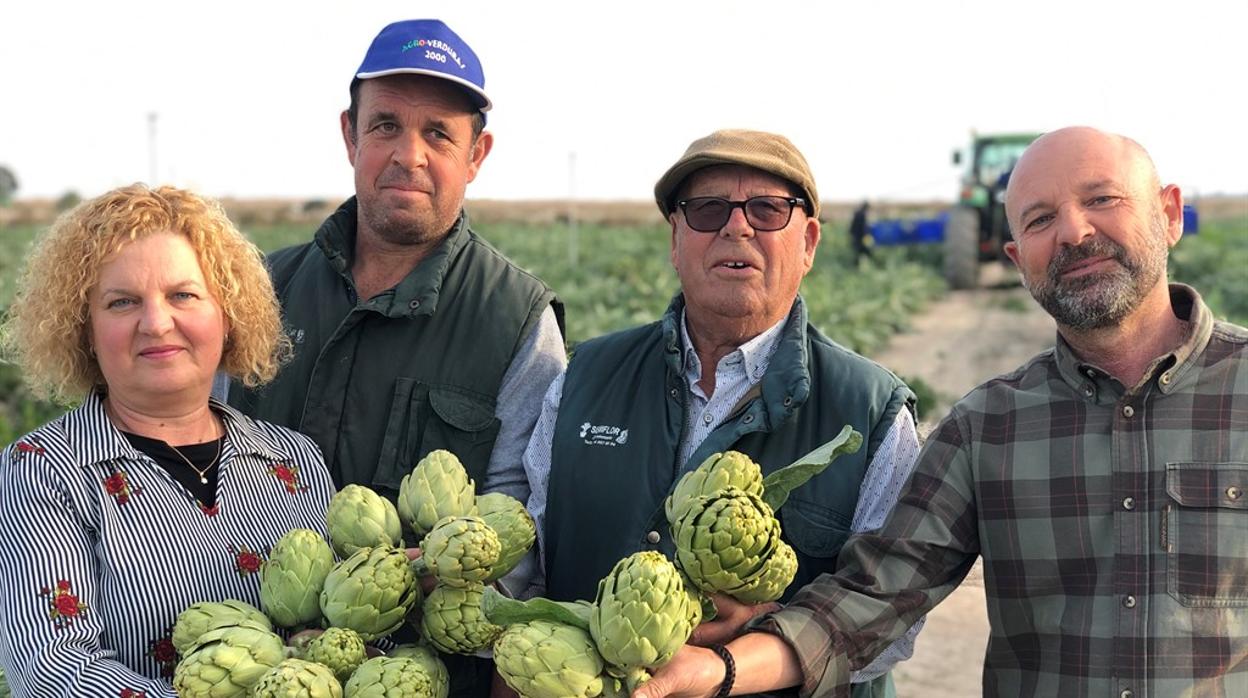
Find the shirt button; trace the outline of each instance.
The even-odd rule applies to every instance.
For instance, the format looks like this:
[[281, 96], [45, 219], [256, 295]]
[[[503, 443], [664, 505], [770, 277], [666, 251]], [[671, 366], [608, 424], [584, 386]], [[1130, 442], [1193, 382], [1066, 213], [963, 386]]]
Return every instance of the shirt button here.
[[673, 387], [670, 391], [670, 395], [673, 399], [678, 397], [678, 389], [674, 388]]
[[1134, 410], [1131, 405], [1127, 405], [1122, 408], [1122, 413], [1125, 418], [1131, 418], [1134, 414]]
[[1228, 487], [1226, 491], [1227, 496], [1231, 501], [1237, 500], [1241, 497], [1243, 493], [1242, 489], [1238, 486], [1231, 485], [1233, 486]]
[[1127, 510], [1133, 510], [1135, 507], [1135, 503], [1133, 497], [1127, 497], [1123, 499], [1122, 504], [1123, 508]]
[[754, 422], [754, 417], [751, 413], [750, 415], [746, 415], [743, 419], [743, 423], [748, 424], [752, 423], [753, 420]]
[[713, 422], [713, 417], [710, 412], [706, 412], [703, 416], [703, 420], [704, 424], [709, 425]]
[[1122, 601], [1122, 605], [1126, 608], [1131, 609], [1135, 607], [1137, 602], [1136, 599], [1133, 595], [1126, 595]]
[[1086, 369], [1085, 374], [1090, 378], [1095, 378], [1096, 374], [1095, 370], [1091, 369]]
[[661, 536], [659, 532], [654, 530], [650, 530], [646, 535], [646, 541], [650, 544], [654, 545], [659, 543], [661, 539]]
[[1084, 386], [1084, 392], [1085, 396], [1091, 398], [1094, 394], [1094, 389], [1092, 385], [1089, 384]]
[[1134, 694], [1131, 689], [1125, 689], [1120, 692], [1120, 698], [1133, 698]]
[[1162, 385], [1168, 385], [1171, 381], [1171, 377], [1168, 372], [1161, 374], [1159, 381]]
[[413, 299], [408, 304], [410, 309], [414, 310], [420, 307], [421, 303], [419, 299]]
[[791, 405], [794, 399], [790, 396], [786, 396], [783, 401], [783, 405], [787, 407]]

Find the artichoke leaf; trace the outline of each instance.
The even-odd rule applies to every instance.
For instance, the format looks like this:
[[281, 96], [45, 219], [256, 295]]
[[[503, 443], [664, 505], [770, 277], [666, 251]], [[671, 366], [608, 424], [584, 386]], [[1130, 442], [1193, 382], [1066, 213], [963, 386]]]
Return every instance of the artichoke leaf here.
[[505, 627], [513, 624], [541, 620], [570, 625], [589, 632], [592, 605], [587, 602], [558, 602], [539, 597], [524, 601], [508, 598], [492, 587], [486, 587], [480, 606], [487, 618], [493, 624]]
[[787, 500], [790, 493], [826, 469], [837, 456], [858, 452], [862, 445], [864, 436], [847, 424], [836, 437], [789, 465], [772, 472], [764, 478], [762, 499], [775, 511], [779, 509]]

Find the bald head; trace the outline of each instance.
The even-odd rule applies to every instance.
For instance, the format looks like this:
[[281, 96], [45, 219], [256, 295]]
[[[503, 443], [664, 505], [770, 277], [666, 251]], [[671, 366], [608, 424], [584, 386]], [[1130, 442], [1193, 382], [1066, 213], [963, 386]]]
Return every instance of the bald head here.
[[1031, 214], [1048, 207], [1048, 199], [1055, 187], [1071, 186], [1092, 191], [1110, 184], [1143, 198], [1161, 191], [1160, 180], [1150, 156], [1140, 144], [1129, 138], [1088, 127], [1077, 126], [1065, 128], [1045, 134], [1032, 143], [1020, 158], [1010, 177], [1005, 196], [1006, 211], [1012, 232], [1016, 238]]

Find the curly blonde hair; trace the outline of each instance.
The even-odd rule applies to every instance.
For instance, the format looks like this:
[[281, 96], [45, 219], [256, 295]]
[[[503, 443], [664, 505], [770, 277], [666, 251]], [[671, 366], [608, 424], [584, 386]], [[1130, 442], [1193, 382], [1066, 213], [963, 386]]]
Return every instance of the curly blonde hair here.
[[251, 388], [271, 380], [290, 353], [290, 343], [281, 326], [280, 310], [261, 252], [230, 221], [221, 206], [186, 190], [165, 186], [153, 189], [139, 183], [110, 191], [63, 214], [37, 242], [29, 256], [3, 330], [4, 351], [22, 367], [26, 381], [36, 395], [71, 404], [91, 389], [104, 385], [104, 377], [90, 349], [88, 294], [97, 283], [101, 267], [129, 242], [154, 234], [170, 232], [184, 236], [194, 249], [210, 291], [222, 309], [230, 328], [219, 369]]

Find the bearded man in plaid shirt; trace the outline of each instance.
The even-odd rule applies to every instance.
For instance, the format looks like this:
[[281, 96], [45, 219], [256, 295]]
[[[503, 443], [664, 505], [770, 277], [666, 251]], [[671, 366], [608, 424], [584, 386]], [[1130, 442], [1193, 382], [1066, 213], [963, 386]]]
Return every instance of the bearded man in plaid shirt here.
[[[1195, 289], [1166, 281], [1167, 252], [1182, 236], [1182, 195], [1175, 185], [1162, 186], [1147, 152], [1131, 139], [1077, 126], [1040, 137], [1022, 156], [1009, 182], [1005, 205], [1014, 239], [1005, 246], [1030, 291], [1058, 325], [1057, 346], [966, 395], [932, 433], [897, 507], [883, 529], [852, 537], [841, 552], [839, 572], [817, 578], [777, 612], [758, 617], [729, 646], [736, 669], [711, 650], [688, 646], [636, 694], [645, 698], [744, 694], [797, 685], [803, 695], [847, 695], [847, 678], [951, 592], [982, 555], [991, 630], [984, 668], [985, 696], [1084, 696], [1124, 698], [1169, 698], [1177, 696], [1248, 696], [1248, 329], [1215, 320]], [[735, 673], [735, 686], [724, 692], [724, 678]]]

